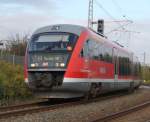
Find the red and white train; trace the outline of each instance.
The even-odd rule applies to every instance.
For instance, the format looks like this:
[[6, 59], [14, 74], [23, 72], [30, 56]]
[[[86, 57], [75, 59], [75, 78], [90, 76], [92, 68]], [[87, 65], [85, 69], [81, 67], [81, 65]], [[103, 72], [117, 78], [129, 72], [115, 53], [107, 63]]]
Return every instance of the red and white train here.
[[73, 25], [62, 24], [58, 25], [54, 25], [45, 27], [39, 29], [33, 34], [31, 39], [28, 43], [25, 59], [25, 71], [24, 73], [25, 77], [25, 81], [36, 96], [37, 95], [43, 98], [68, 98], [86, 96], [90, 97], [94, 97], [100, 94], [117, 90], [125, 89], [132, 90], [139, 87], [141, 83], [140, 74], [141, 69], [140, 64], [135, 56], [130, 52], [121, 46], [108, 40], [103, 36], [87, 28], [81, 26]]

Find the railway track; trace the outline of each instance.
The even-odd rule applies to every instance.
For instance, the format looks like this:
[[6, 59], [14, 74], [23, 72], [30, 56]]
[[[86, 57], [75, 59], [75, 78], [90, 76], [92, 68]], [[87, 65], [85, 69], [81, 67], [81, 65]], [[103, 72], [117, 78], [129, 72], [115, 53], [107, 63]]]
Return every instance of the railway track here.
[[101, 96], [98, 98], [92, 99], [87, 101], [82, 99], [82, 98], [80, 99], [68, 101], [58, 102], [54, 103], [54, 102], [51, 103], [47, 101], [38, 102], [26, 104], [18, 105], [14, 106], [2, 107], [0, 109], [0, 119], [13, 116], [18, 116], [28, 114], [34, 113], [47, 111], [54, 110], [60, 108], [69, 107], [82, 104], [88, 104], [88, 103], [100, 101], [122, 96], [126, 95], [128, 94], [123, 92], [119, 94], [114, 94]]
[[123, 110], [119, 112], [108, 115], [101, 118], [96, 119], [96, 120], [90, 122], [109, 122], [110, 120], [114, 120], [127, 115], [131, 113], [136, 112], [145, 108], [149, 106], [150, 106], [150, 101], [148, 101], [139, 105], [137, 105], [133, 107]]
[[4, 107], [0, 107], [0, 118], [7, 117], [19, 114], [23, 114], [23, 110], [24, 112], [30, 109], [37, 108], [40, 106], [42, 106], [42, 105], [47, 103], [47, 101], [38, 101], [36, 102], [28, 103], [17, 105]]
[[18, 109], [24, 108], [37, 106], [41, 104], [48, 102], [46, 101], [35, 101], [37, 102], [33, 102], [21, 104], [17, 105], [9, 106], [0, 107], [0, 113], [6, 111]]

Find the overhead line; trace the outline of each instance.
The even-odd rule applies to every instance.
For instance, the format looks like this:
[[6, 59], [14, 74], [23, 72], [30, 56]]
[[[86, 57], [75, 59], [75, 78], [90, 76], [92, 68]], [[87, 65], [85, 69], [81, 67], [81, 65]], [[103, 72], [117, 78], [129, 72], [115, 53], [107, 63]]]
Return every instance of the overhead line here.
[[124, 13], [123, 14], [123, 10], [116, 0], [112, 0], [112, 4], [113, 2], [114, 6], [116, 6], [116, 7], [121, 14], [121, 16], [127, 20], [131, 20], [129, 21], [133, 20]]
[[110, 14], [102, 5], [103, 4], [101, 4], [96, 0], [95, 1], [95, 2], [100, 8], [101, 9], [112, 19], [114, 20], [114, 23], [115, 21], [118, 26], [119, 24], [119, 28], [125, 29], [124, 26], [126, 26], [130, 24], [131, 23], [133, 23], [133, 21], [126, 19], [129, 23], [124, 25], [120, 24], [119, 20], [117, 23], [117, 19]]
[[124, 26], [126, 26], [130, 24], [131, 23], [127, 23], [127, 24], [119, 26], [119, 27], [112, 30], [111, 31], [106, 33], [107, 34], [108, 34], [117, 30], [118, 29], [123, 28], [121, 29], [125, 30]]
[[[112, 19], [115, 21], [116, 21], [118, 20], [114, 18], [102, 5], [96, 0], [95, 1], [96, 3], [100, 8], [101, 9]], [[120, 24], [120, 22], [116, 22], [116, 23], [119, 27], [118, 28], [126, 29], [123, 27], [127, 25], [124, 25]]]
[[117, 0], [112, 0], [112, 3], [115, 5], [118, 10], [118, 11], [122, 13], [122, 9], [116, 1]]
[[96, 0], [95, 1], [96, 3], [107, 15], [115, 21], [117, 20], [104, 8], [104, 7]]

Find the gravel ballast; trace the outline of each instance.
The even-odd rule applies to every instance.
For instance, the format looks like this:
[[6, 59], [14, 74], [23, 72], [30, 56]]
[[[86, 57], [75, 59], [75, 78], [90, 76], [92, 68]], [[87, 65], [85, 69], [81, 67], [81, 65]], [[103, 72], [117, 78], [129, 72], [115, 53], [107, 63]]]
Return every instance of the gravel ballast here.
[[123, 96], [117, 98], [113, 98], [96, 102], [91, 103], [83, 105], [83, 104], [75, 106], [63, 108], [55, 109], [57, 110], [43, 112], [31, 114], [27, 114], [23, 116], [11, 117], [12, 118], [1, 119], [0, 122], [89, 122], [92, 120], [94, 120], [100, 117], [102, 117], [111, 113], [120, 111], [121, 110], [125, 109], [144, 102], [150, 100], [150, 89], [146, 89], [142, 88], [138, 90], [131, 94]]

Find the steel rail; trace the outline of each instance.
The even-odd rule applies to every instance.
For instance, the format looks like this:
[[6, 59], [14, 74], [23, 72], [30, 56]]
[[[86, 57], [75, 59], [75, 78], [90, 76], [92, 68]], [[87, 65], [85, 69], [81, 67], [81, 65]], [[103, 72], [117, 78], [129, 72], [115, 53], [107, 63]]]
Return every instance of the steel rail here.
[[136, 112], [145, 108], [146, 107], [150, 106], [150, 101], [145, 102], [143, 103], [129, 108], [121, 111], [119, 112], [113, 113], [109, 115], [105, 116], [101, 118], [96, 119], [96, 120], [90, 122], [106, 122], [112, 120], [117, 119], [121, 117], [125, 116], [131, 113]]
[[34, 101], [36, 102], [25, 103], [17, 105], [8, 106], [0, 107], [0, 112], [12, 110], [16, 109], [20, 109], [28, 107], [32, 106], [31, 107], [40, 105], [41, 104], [45, 102], [48, 102], [46, 101]]
[[51, 104], [50, 103], [47, 105], [40, 105], [39, 103], [41, 103], [43, 102], [33, 103], [22, 105], [15, 106], [5, 107], [0, 108], [0, 119], [8, 117], [28, 114], [32, 113], [36, 113], [41, 112], [53, 110], [66, 107], [70, 107], [76, 105], [80, 105], [84, 104], [84, 105], [89, 103], [96, 102], [104, 100], [107, 100], [112, 98], [116, 98], [127, 95], [128, 93], [127, 94], [123, 92], [122, 93], [116, 94], [107, 95], [107, 96], [105, 95], [98, 98], [93, 99], [89, 100], [86, 100], [82, 99], [74, 101], [61, 103]]

